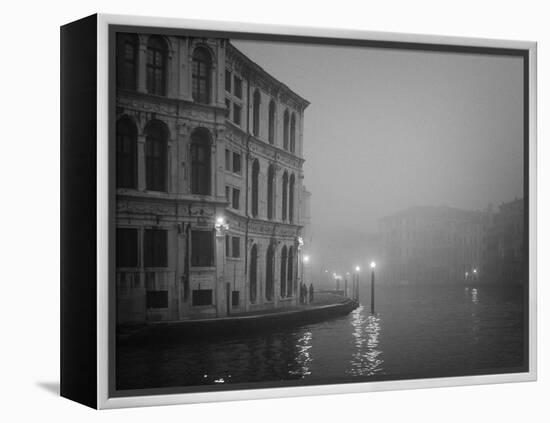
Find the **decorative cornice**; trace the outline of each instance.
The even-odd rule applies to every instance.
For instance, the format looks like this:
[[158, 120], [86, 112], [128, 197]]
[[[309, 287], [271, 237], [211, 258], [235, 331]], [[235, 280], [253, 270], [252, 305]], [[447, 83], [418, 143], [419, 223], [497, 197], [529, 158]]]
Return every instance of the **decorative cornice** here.
[[[273, 144], [269, 144], [248, 133], [241, 128], [227, 122], [226, 127], [225, 135], [228, 140], [240, 144], [245, 143], [246, 138], [248, 137], [250, 141], [250, 149], [257, 154], [260, 154], [269, 159], [282, 162], [297, 169], [301, 169], [305, 159], [304, 159]], [[242, 140], [242, 142], [236, 141], [236, 139]]]

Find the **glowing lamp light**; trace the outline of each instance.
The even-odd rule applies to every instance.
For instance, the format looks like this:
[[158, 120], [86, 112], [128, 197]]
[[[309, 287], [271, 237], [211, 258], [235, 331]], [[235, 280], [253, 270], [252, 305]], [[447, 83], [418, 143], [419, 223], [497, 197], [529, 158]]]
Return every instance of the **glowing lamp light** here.
[[220, 216], [216, 218], [215, 225], [214, 225], [218, 236], [224, 235], [224, 234], [229, 228], [229, 226], [224, 217]]
[[375, 269], [376, 265], [376, 264], [374, 261], [370, 263], [370, 265], [371, 269]]
[[360, 272], [360, 270], [361, 270], [359, 266], [356, 266], [355, 269], [356, 272]]
[[311, 258], [307, 255], [306, 254], [303, 258], [303, 262], [306, 263], [308, 263], [310, 259]]

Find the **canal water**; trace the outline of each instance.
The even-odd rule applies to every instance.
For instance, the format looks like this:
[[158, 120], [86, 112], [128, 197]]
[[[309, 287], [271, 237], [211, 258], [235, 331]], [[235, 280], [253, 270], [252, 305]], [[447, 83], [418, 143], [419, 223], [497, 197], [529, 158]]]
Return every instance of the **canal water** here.
[[370, 312], [370, 297], [368, 292], [361, 292], [362, 306], [346, 316], [328, 321], [283, 330], [251, 335], [245, 338], [180, 342], [173, 344], [117, 345], [117, 389], [134, 389], [260, 382], [297, 381], [301, 383], [328, 383], [502, 373], [521, 370], [524, 363], [523, 292], [521, 288], [417, 286], [378, 286], [376, 293], [376, 308], [374, 316]]

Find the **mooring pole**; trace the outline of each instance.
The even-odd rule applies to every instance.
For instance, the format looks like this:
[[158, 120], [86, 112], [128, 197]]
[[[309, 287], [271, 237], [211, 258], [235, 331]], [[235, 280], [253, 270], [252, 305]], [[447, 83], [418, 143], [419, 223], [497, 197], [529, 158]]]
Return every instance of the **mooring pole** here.
[[375, 274], [374, 267], [372, 267], [371, 278], [371, 314], [374, 314], [375, 300], [375, 291], [374, 287], [375, 281]]

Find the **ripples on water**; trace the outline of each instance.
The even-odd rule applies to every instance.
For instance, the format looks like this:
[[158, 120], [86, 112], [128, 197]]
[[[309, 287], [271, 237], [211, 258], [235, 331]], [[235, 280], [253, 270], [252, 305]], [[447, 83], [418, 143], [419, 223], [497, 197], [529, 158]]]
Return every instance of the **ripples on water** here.
[[355, 350], [352, 354], [349, 364], [349, 369], [345, 372], [354, 376], [371, 376], [383, 370], [383, 361], [381, 357], [382, 351], [378, 348], [379, 344], [380, 327], [380, 316], [371, 314], [366, 315], [364, 306], [359, 307], [351, 313], [351, 324], [353, 328], [353, 333]]
[[[521, 289], [497, 290], [485, 287], [476, 288], [420, 287], [382, 287], [377, 290], [376, 315], [371, 315], [367, 307], [361, 306], [348, 315], [320, 323], [236, 339], [190, 341], [167, 345], [117, 346], [117, 389], [135, 389], [215, 384], [301, 380], [327, 382], [348, 379], [366, 380], [382, 377], [390, 378], [446, 376], [452, 374], [474, 374], [484, 369], [489, 373], [496, 373], [508, 368], [515, 368], [523, 364], [523, 302]], [[366, 295], [360, 299], [363, 304], [369, 304], [370, 298]]]

